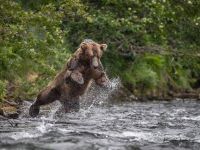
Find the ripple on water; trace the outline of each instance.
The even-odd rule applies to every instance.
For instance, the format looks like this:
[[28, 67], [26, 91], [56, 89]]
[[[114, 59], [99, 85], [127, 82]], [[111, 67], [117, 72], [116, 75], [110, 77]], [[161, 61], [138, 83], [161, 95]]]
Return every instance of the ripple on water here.
[[[59, 102], [51, 105], [51, 112], [45, 113], [39, 117], [34, 119], [29, 118], [24, 115], [23, 114], [19, 120], [13, 120], [18, 122], [18, 127], [11, 127], [9, 123], [5, 121], [0, 121], [0, 149], [79, 149], [128, 149], [126, 150], [135, 149], [198, 149], [200, 146], [200, 129], [199, 131], [200, 123], [200, 102], [196, 101], [176, 101], [166, 102], [168, 101], [160, 102], [156, 101], [148, 102], [138, 102], [115, 104], [110, 105], [107, 99], [110, 91], [102, 91], [103, 95], [97, 95], [93, 101], [93, 96], [89, 97], [85, 96], [81, 105], [81, 109], [79, 112], [75, 113], [66, 114], [59, 118], [54, 115], [60, 106]], [[27, 103], [24, 107], [26, 113], [30, 103]], [[94, 88], [91, 95], [99, 91]], [[87, 99], [91, 100], [91, 102], [87, 102]]]

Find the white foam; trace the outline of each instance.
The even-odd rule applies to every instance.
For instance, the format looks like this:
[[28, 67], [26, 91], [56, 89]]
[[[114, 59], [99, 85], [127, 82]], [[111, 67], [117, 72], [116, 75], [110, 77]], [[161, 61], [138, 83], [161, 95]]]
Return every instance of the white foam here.
[[51, 130], [54, 125], [54, 124], [49, 123], [45, 123], [44, 120], [41, 125], [37, 126], [36, 129], [40, 132], [44, 134], [45, 133]]
[[17, 132], [12, 134], [11, 137], [12, 139], [17, 140], [27, 138], [35, 138], [42, 135], [35, 133], [30, 133], [23, 131], [21, 132]]
[[74, 130], [71, 130], [63, 128], [57, 128], [58, 131], [62, 133], [67, 133], [74, 132]]
[[125, 131], [121, 134], [125, 137], [132, 137], [138, 140], [143, 140], [152, 141], [152, 139], [153, 135], [151, 133], [145, 132], [137, 132], [129, 131]]
[[182, 117], [182, 119], [189, 120], [200, 121], [200, 116], [197, 116], [193, 117]]

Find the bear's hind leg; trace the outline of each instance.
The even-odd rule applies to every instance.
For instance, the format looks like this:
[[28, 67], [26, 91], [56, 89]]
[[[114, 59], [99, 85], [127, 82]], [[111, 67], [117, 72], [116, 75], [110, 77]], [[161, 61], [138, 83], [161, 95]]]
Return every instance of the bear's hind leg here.
[[60, 94], [55, 88], [53, 89], [47, 89], [49, 88], [46, 89], [39, 94], [36, 100], [31, 106], [29, 110], [29, 114], [31, 117], [35, 117], [39, 114], [40, 108], [40, 106], [48, 104], [54, 102], [54, 101], [59, 99], [60, 98]]
[[29, 114], [31, 117], [35, 117], [39, 114], [40, 108], [40, 107], [34, 104], [33, 103], [29, 109]]

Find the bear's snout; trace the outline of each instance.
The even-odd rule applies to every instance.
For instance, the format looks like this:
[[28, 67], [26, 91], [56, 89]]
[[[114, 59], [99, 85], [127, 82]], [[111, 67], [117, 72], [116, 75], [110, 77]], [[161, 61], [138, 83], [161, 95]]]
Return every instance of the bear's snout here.
[[99, 64], [99, 61], [97, 57], [96, 56], [92, 58], [91, 63], [91, 68], [98, 68]]

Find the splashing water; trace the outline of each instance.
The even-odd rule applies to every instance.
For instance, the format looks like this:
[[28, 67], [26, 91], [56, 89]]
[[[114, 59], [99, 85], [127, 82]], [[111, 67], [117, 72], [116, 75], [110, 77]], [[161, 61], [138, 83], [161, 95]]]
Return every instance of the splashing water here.
[[[186, 101], [180, 100], [170, 101], [162, 101], [140, 102], [109, 104], [109, 96], [117, 90], [120, 84], [119, 79], [112, 79], [107, 90], [94, 86], [88, 92], [88, 94], [83, 96], [81, 103], [81, 108], [79, 112], [65, 114], [61, 118], [56, 117], [55, 113], [61, 106], [59, 102], [56, 102], [46, 107], [42, 108], [40, 117], [33, 119], [21, 114], [20, 120], [13, 120], [18, 122], [18, 126], [13, 127], [4, 120], [0, 120], [0, 149], [10, 150], [23, 149], [59, 149], [86, 150], [90, 149], [94, 150], [99, 149], [121, 149], [119, 150], [142, 149], [146, 150], [153, 149], [199, 149], [200, 145], [200, 116], [200, 102], [191, 100]], [[24, 113], [27, 113], [30, 103], [24, 103]]]
[[[90, 113], [91, 108], [95, 106], [96, 105], [101, 105], [106, 102], [110, 94], [117, 90], [120, 84], [120, 82], [119, 78], [115, 78], [115, 79], [110, 80], [109, 84], [106, 90], [102, 88], [98, 87], [94, 85], [91, 88], [88, 92], [88, 93], [83, 96], [81, 100], [81, 108], [80, 112], [82, 112], [82, 116], [80, 117], [87, 117], [87, 114]], [[41, 117], [39, 117], [40, 120], [37, 124], [34, 131], [36, 131], [34, 133], [30, 132], [31, 133], [25, 132], [14, 133], [11, 137], [16, 140], [22, 139], [25, 138], [33, 138], [41, 136], [46, 133], [52, 131], [55, 125], [55, 122], [59, 120], [58, 117], [56, 120], [56, 112], [60, 109], [61, 105], [60, 102], [57, 101], [47, 106], [48, 112], [41, 115]], [[21, 119], [26, 116], [26, 118], [28, 113], [28, 109], [32, 103], [26, 102], [22, 108], [24, 112], [20, 117]], [[44, 110], [45, 113], [47, 110], [45, 109], [41, 109], [41, 114]], [[64, 131], [66, 130], [61, 128], [57, 130]], [[91, 102], [91, 104], [88, 104], [88, 102]]]
[[[91, 108], [95, 106], [93, 105], [102, 105], [107, 102], [108, 99], [110, 95], [116, 91], [119, 87], [121, 83], [119, 78], [115, 78], [110, 80], [109, 84], [106, 89], [104, 88], [99, 87], [94, 85], [92, 85], [91, 89], [83, 96], [82, 96], [81, 100], [81, 104], [85, 110], [85, 113], [89, 111], [90, 111]], [[92, 104], [89, 104], [89, 108], [88, 106], [88, 103], [90, 103]]]
[[43, 121], [35, 128], [41, 133], [45, 133], [49, 131], [51, 131], [51, 129], [54, 125], [54, 123], [48, 123], [49, 120], [47, 118], [43, 117], [41, 117], [41, 121]]
[[46, 117], [50, 120], [54, 120], [55, 118], [56, 112], [60, 109], [61, 105], [60, 102], [57, 101], [52, 104], [54, 105], [51, 105], [50, 110], [49, 114], [48, 112], [48, 117]]

